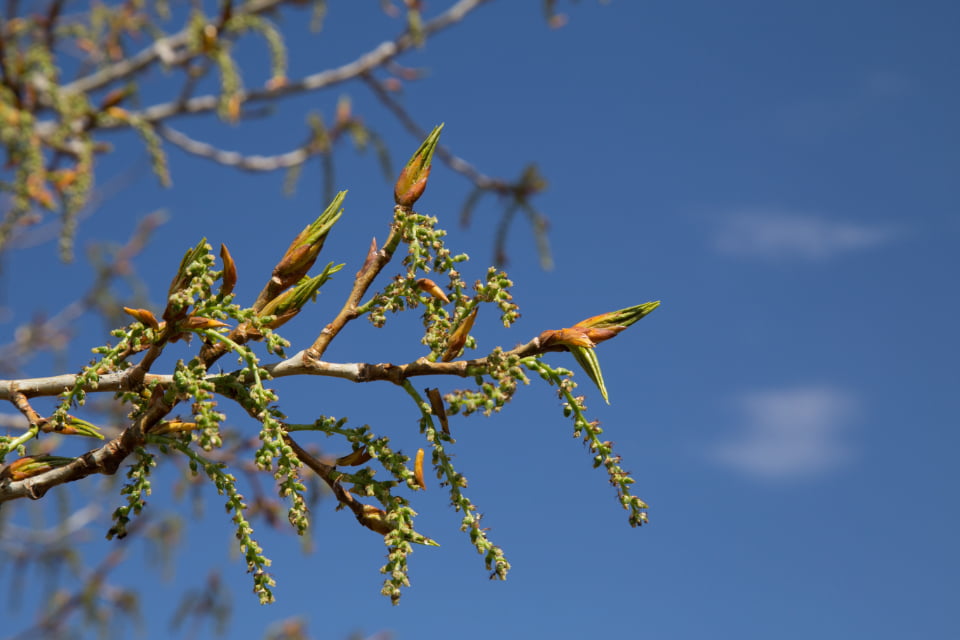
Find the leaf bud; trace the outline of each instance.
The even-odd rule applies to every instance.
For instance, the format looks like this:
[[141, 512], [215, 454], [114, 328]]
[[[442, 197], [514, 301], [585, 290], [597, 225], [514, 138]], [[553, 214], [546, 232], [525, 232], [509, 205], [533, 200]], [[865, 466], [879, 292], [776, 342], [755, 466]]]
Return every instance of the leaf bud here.
[[410, 208], [423, 194], [430, 174], [432, 159], [443, 125], [442, 124], [434, 128], [402, 170], [395, 186], [395, 202], [402, 207]]
[[449, 362], [455, 358], [461, 353], [463, 349], [470, 331], [474, 323], [479, 307], [474, 307], [473, 311], [463, 319], [451, 335], [448, 341], [447, 347], [442, 356], [441, 360], [444, 362]]

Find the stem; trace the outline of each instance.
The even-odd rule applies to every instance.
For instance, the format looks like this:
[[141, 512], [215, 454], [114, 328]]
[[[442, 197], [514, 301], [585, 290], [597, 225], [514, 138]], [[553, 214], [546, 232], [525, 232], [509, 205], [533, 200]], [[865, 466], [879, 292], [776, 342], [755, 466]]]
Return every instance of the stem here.
[[0, 462], [9, 453], [24, 445], [38, 435], [40, 428], [38, 424], [31, 424], [27, 431], [20, 436], [0, 445]]
[[347, 323], [361, 315], [358, 304], [376, 277], [392, 258], [402, 238], [402, 231], [409, 209], [398, 206], [394, 209], [395, 214], [386, 243], [379, 251], [374, 251], [376, 245], [372, 245], [364, 264], [356, 276], [354, 286], [340, 311], [333, 321], [324, 328], [311, 347], [304, 351], [304, 360], [319, 360], [331, 342]]

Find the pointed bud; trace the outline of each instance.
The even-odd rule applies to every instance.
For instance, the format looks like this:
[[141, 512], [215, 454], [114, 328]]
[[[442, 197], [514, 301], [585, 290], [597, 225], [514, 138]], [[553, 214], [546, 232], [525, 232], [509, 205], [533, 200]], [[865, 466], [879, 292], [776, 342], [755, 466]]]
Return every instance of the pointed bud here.
[[660, 305], [660, 301], [654, 301], [645, 303], [638, 305], [588, 318], [577, 323], [573, 327], [594, 328], [611, 328], [616, 329], [618, 326], [624, 328], [633, 324], [647, 315]]
[[422, 195], [425, 189], [430, 172], [432, 159], [443, 126], [443, 123], [435, 128], [418, 149], [401, 172], [395, 186], [395, 203], [403, 207], [410, 208]]
[[415, 458], [414, 475], [416, 482], [420, 488], [425, 490], [426, 488], [423, 469], [423, 462], [425, 453], [423, 448], [419, 448]]
[[153, 313], [146, 309], [122, 307], [123, 311], [134, 318], [142, 324], [155, 330], [159, 330], [160, 325]]
[[326, 238], [333, 226], [343, 214], [342, 204], [347, 192], [341, 190], [318, 218], [302, 230], [293, 241], [274, 270], [274, 277], [271, 283], [277, 290], [274, 295], [299, 281], [311, 268], [323, 246]]
[[233, 291], [237, 281], [237, 272], [235, 263], [230, 253], [225, 244], [221, 244], [220, 251], [220, 255], [223, 265], [222, 282], [220, 292], [221, 297], [229, 294]]
[[446, 435], [450, 435], [449, 422], [443, 401], [438, 388], [427, 388], [426, 392], [431, 404], [432, 413], [437, 416], [440, 422], [442, 430]]
[[441, 358], [442, 362], [449, 362], [455, 358], [461, 353], [463, 349], [470, 331], [474, 323], [479, 307], [475, 307], [471, 313], [463, 319], [451, 335], [448, 341], [448, 345]]
[[445, 303], [449, 303], [450, 301], [444, 291], [433, 281], [427, 278], [421, 278], [416, 281], [417, 286], [423, 291], [444, 302]]
[[305, 278], [296, 285], [281, 294], [266, 304], [259, 312], [260, 317], [271, 315], [276, 316], [275, 320], [269, 324], [270, 328], [277, 328], [294, 317], [308, 301], [315, 299], [320, 287], [345, 265], [336, 265], [329, 263], [322, 273], [312, 278]]

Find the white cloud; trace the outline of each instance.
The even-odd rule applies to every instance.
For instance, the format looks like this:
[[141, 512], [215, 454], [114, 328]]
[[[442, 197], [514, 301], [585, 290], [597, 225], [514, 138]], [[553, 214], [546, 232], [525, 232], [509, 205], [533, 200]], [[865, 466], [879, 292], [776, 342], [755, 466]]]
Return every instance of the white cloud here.
[[776, 211], [753, 210], [735, 213], [724, 217], [714, 239], [715, 248], [723, 253], [740, 256], [774, 259], [791, 259], [824, 260], [845, 253], [876, 247], [887, 243], [893, 239], [893, 229], [883, 226], [858, 224], [833, 220], [821, 217]]
[[790, 389], [744, 393], [736, 399], [742, 422], [737, 432], [711, 450], [711, 457], [721, 463], [751, 475], [772, 478], [784, 478], [817, 475], [840, 467], [850, 459], [851, 451], [844, 441], [843, 432], [857, 413], [857, 400], [847, 392], [827, 387], [802, 387]]

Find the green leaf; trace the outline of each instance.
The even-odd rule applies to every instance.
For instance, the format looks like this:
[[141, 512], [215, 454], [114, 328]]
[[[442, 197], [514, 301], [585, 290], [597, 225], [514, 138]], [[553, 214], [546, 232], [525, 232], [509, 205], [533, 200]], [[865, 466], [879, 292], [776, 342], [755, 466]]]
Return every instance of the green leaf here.
[[591, 379], [598, 387], [604, 400], [609, 404], [610, 403], [597, 356], [594, 349], [577, 346], [568, 346], [569, 350], [580, 365]]

